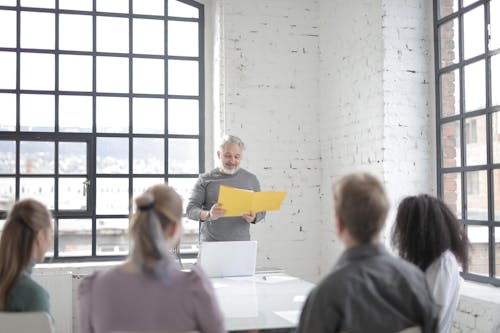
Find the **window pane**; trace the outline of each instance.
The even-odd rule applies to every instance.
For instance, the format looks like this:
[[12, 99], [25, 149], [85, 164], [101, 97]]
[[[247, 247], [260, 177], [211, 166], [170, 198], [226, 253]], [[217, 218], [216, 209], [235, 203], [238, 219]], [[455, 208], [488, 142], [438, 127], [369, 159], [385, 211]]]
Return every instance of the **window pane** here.
[[59, 8], [62, 9], [81, 10], [88, 11], [92, 11], [93, 4], [93, 0], [80, 0], [76, 1], [72, 0], [59, 0]]
[[465, 84], [465, 111], [473, 111], [484, 108], [486, 105], [486, 92], [485, 69], [485, 65], [484, 60], [482, 60], [467, 66], [464, 68]]
[[492, 136], [493, 156], [493, 163], [500, 163], [500, 112], [494, 112], [496, 113], [492, 113]]
[[199, 17], [199, 13], [198, 9], [192, 6], [186, 4], [179, 1], [175, 1], [171, 0], [173, 1], [168, 1], [168, 12], [169, 16], [181, 17], [192, 18], [197, 18]]
[[70, 55], [59, 55], [59, 89], [63, 91], [92, 91], [92, 87], [93, 81], [92, 82], [93, 65], [92, 56]]
[[59, 142], [59, 173], [64, 175], [65, 174], [80, 174], [87, 175], [87, 144], [84, 142]]
[[88, 15], [81, 15], [59, 14], [59, 48], [63, 50], [86, 51], [92, 51], [93, 45], [93, 39], [92, 35], [93, 31], [92, 22], [92, 16]]
[[466, 165], [482, 165], [486, 164], [487, 160], [486, 152], [486, 116], [478, 116], [480, 117], [466, 118], [465, 121], [465, 130], [466, 152]]
[[[127, 18], [107, 17], [98, 16], [96, 20], [97, 32], [97, 51], [102, 52], [129, 53], [129, 22]], [[114, 3], [114, 1], [109, 3]]]
[[0, 178], [0, 210], [4, 211], [8, 211], [12, 206], [15, 202], [15, 178], [2, 178], [4, 177]]
[[77, 256], [90, 256], [92, 253], [92, 219], [59, 219], [58, 224], [59, 238], [58, 249], [60, 257]]
[[199, 134], [199, 104], [198, 100], [176, 99], [170, 99], [168, 102], [168, 118], [169, 134], [191, 134], [195, 135]]
[[487, 174], [485, 170], [480, 171], [466, 172], [465, 174], [467, 185], [467, 209], [466, 213], [467, 219], [474, 220], [488, 220], [488, 201], [487, 178]]
[[[500, 169], [494, 169], [493, 172], [493, 179], [494, 203], [494, 220], [500, 222]], [[500, 233], [496, 235], [500, 236]]]
[[468, 59], [477, 55], [485, 53], [484, 32], [485, 28], [484, 17], [484, 6], [480, 6], [464, 14], [464, 60]]
[[96, 10], [102, 12], [128, 13], [129, 11], [129, 0], [116, 0], [112, 1], [106, 0], [97, 0], [96, 5]]
[[466, 7], [478, 1], [479, 0], [463, 0], [463, 2], [462, 7]]
[[496, 260], [495, 267], [496, 277], [499, 278], [500, 278], [500, 228], [496, 226], [495, 231], [495, 262]]
[[0, 89], [16, 89], [16, 52], [0, 52], [0, 73], [3, 73], [0, 76]]
[[459, 166], [461, 165], [460, 154], [461, 156], [460, 139], [460, 121], [454, 121], [449, 123], [443, 124], [441, 130], [441, 146], [442, 154], [441, 159], [442, 167], [446, 168]]
[[460, 173], [445, 173], [442, 177], [442, 184], [443, 200], [457, 217], [458, 219], [462, 219], [462, 186], [461, 177]]
[[49, 90], [53, 91], [55, 87], [55, 70], [54, 55], [49, 54], [21, 53], [20, 59], [21, 61], [21, 78], [20, 76], [21, 89], [32, 90]]
[[140, 0], [133, 0], [133, 12], [134, 14], [157, 15], [164, 15], [164, 0], [150, 0], [146, 1]]
[[162, 55], [165, 53], [164, 44], [164, 20], [140, 19], [134, 19], [133, 24], [133, 52], [137, 54], [155, 54]]
[[492, 0], [490, 3], [490, 32], [489, 49], [492, 50], [500, 48], [500, 0]]
[[25, 12], [21, 11], [21, 38], [20, 42], [22, 48], [51, 49], [55, 49], [55, 15], [51, 13], [31, 12]]
[[164, 59], [143, 59], [135, 58], [133, 61], [133, 89], [134, 93], [163, 94], [165, 93], [164, 86]]
[[97, 255], [108, 256], [127, 255], [129, 250], [129, 239], [128, 237], [129, 219], [110, 219], [98, 218], [96, 226], [97, 230], [96, 241], [97, 250]]
[[170, 139], [168, 146], [168, 158], [169, 162], [168, 173], [173, 174], [199, 174], [198, 144], [198, 140], [194, 139]]
[[17, 0], [0, 0], [0, 4], [2, 5], [9, 6], [16, 6], [17, 4]]
[[129, 151], [128, 138], [103, 138], [101, 137], [96, 139], [96, 169], [97, 173], [106, 173], [108, 174], [119, 173], [123, 174], [128, 173], [129, 167]]
[[120, 97], [97, 97], [96, 104], [97, 113], [96, 118], [97, 124], [97, 132], [108, 133], [128, 133], [129, 129], [129, 99]]
[[55, 8], [55, 0], [21, 0], [21, 6], [26, 7], [49, 8]]
[[[157, 184], [163, 184], [165, 183], [164, 178], [152, 178], [140, 177], [142, 178], [137, 177], [133, 179], [133, 189], [132, 198], [134, 199], [136, 198], [143, 193], [150, 187]], [[133, 208], [135, 212], [135, 205]]]
[[491, 86], [492, 106], [499, 105], [500, 105], [500, 94], [498, 93], [500, 90], [500, 54], [492, 57], [491, 58]]
[[198, 37], [198, 23], [196, 22], [168, 21], [168, 51], [169, 55], [180, 56], [191, 56], [196, 57], [199, 55], [198, 46], [199, 42]]
[[[4, 94], [0, 93], [0, 104], [2, 107], [2, 115], [0, 118], [0, 131], [14, 131], [16, 128], [16, 94]], [[1, 72], [1, 67], [0, 70]]]
[[2, 32], [0, 35], [0, 47], [12, 47], [12, 48], [16, 47], [17, 33], [17, 15], [15, 11], [0, 10], [0, 29]]
[[129, 193], [128, 178], [96, 178], [96, 210], [97, 214], [128, 214], [129, 210]]
[[168, 60], [168, 66], [169, 94], [172, 95], [190, 95], [197, 96], [199, 91], [198, 82], [199, 75], [198, 68], [198, 62], [194, 61], [172, 60]]
[[54, 131], [55, 115], [55, 99], [53, 95], [39, 95], [23, 94], [20, 98], [20, 127], [22, 131], [37, 131], [50, 132]]
[[1, 140], [0, 143], [0, 174], [15, 174], [16, 160], [16, 145], [15, 141], [5, 141]]
[[59, 178], [59, 207], [57, 207], [61, 210], [87, 210], [87, 202], [86, 189], [84, 189], [85, 183], [88, 179], [79, 177], [81, 178]]
[[467, 232], [470, 243], [469, 261], [469, 265], [468, 270], [471, 273], [488, 276], [489, 272], [488, 265], [489, 256], [488, 247], [489, 242], [488, 239], [488, 227], [478, 226], [467, 226]]
[[54, 174], [54, 142], [20, 141], [20, 172], [23, 174]]
[[96, 63], [97, 71], [96, 69], [97, 83], [97, 91], [102, 92], [128, 93], [129, 89], [129, 63], [127, 58], [107, 57], [97, 57]]
[[169, 178], [168, 180], [168, 184], [174, 188], [181, 196], [183, 200], [183, 211], [185, 212], [188, 201], [192, 190], [197, 180], [197, 178]]
[[440, 67], [444, 67], [458, 62], [459, 58], [458, 54], [459, 50], [459, 46], [458, 37], [459, 33], [458, 24], [458, 18], [444, 24], [439, 27], [439, 33], [440, 55]]
[[441, 107], [442, 117], [452, 116], [460, 113], [460, 90], [459, 69], [441, 75], [440, 79], [441, 101]]
[[133, 133], [154, 134], [160, 134], [164, 133], [165, 122], [164, 119], [165, 112], [164, 110], [165, 100], [156, 98], [133, 98]]
[[164, 139], [148, 138], [133, 138], [133, 172], [137, 174], [164, 174], [165, 167], [164, 156]]
[[59, 132], [92, 132], [92, 97], [88, 96], [73, 96], [59, 95]]
[[34, 178], [32, 177], [28, 178], [20, 177], [20, 191], [19, 195], [20, 199], [29, 198], [33, 198], [41, 202], [46, 205], [48, 209], [53, 210], [54, 208], [54, 178]]

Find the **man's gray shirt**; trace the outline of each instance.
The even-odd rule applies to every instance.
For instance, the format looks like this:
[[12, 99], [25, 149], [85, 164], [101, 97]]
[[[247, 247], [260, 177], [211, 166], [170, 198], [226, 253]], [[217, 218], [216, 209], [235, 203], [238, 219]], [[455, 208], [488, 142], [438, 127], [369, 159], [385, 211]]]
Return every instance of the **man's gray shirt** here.
[[361, 333], [367, 332], [374, 333], [396, 332], [412, 326], [420, 326], [423, 333], [434, 333], [437, 329], [439, 310], [434, 302], [423, 272], [415, 266], [401, 259], [390, 255], [382, 244], [367, 244], [350, 248], [344, 252], [332, 272], [317, 286], [312, 290], [303, 307], [298, 328], [298, 333], [329, 333], [338, 332]]
[[[219, 171], [219, 169], [214, 169], [200, 176], [192, 191], [186, 211], [188, 218], [198, 221], [202, 210], [209, 210], [217, 202], [218, 198], [220, 185], [224, 185], [247, 190], [260, 191], [260, 185], [255, 175], [241, 168], [233, 174], [226, 174]], [[250, 240], [250, 224], [241, 217], [222, 217], [213, 222], [201, 222], [201, 241], [239, 241]], [[265, 217], [265, 212], [256, 213], [256, 223]]]

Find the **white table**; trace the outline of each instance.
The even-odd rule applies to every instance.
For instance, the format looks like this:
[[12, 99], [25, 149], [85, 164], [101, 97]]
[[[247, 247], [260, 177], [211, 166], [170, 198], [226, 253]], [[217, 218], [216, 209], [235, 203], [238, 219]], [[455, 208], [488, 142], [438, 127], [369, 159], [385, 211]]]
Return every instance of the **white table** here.
[[314, 285], [303, 280], [280, 273], [268, 274], [260, 273], [251, 277], [217, 278], [211, 278], [219, 303], [224, 316], [226, 329], [230, 331], [257, 329], [268, 329], [291, 328], [296, 327], [302, 306], [308, 294]]

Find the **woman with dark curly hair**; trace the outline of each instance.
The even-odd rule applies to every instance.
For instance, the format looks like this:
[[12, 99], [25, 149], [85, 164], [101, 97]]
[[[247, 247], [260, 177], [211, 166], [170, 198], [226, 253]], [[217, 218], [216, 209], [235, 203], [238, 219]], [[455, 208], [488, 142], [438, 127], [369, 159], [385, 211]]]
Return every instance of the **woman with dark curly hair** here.
[[460, 283], [459, 267], [457, 261], [464, 263], [468, 261], [468, 240], [463, 227], [452, 212], [444, 202], [434, 197], [424, 194], [416, 196], [410, 196], [403, 199], [399, 206], [392, 234], [392, 242], [399, 252], [400, 256], [419, 267], [425, 273], [427, 281], [436, 302], [441, 307], [439, 325], [439, 332], [444, 333], [450, 332], [454, 313], [458, 302]]

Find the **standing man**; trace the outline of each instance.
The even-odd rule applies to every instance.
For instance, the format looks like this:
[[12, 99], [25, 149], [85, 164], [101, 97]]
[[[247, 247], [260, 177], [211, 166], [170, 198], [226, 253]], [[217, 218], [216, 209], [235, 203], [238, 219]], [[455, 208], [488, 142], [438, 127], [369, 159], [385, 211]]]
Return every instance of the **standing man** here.
[[187, 217], [193, 220], [199, 220], [201, 224], [201, 228], [200, 232], [202, 241], [239, 241], [250, 240], [250, 224], [255, 223], [261, 220], [265, 217], [265, 212], [250, 212], [237, 217], [224, 217], [225, 212], [217, 202], [219, 194], [219, 189], [220, 185], [224, 185], [247, 190], [260, 191], [260, 185], [255, 175], [241, 168], [240, 167], [244, 145], [240, 138], [230, 135], [225, 135], [222, 139], [217, 154], [220, 164], [218, 167], [200, 176], [191, 194], [187, 208]]
[[345, 246], [345, 250], [331, 273], [311, 291], [303, 308], [297, 333], [325, 333], [340, 332], [359, 333], [370, 332], [374, 333], [397, 332], [418, 325], [423, 333], [436, 333], [438, 321], [438, 308], [434, 302], [422, 271], [414, 265], [391, 255], [380, 241], [380, 233], [384, 225], [389, 207], [389, 202], [382, 184], [374, 177], [365, 173], [358, 173], [343, 177], [333, 190], [336, 232]]

